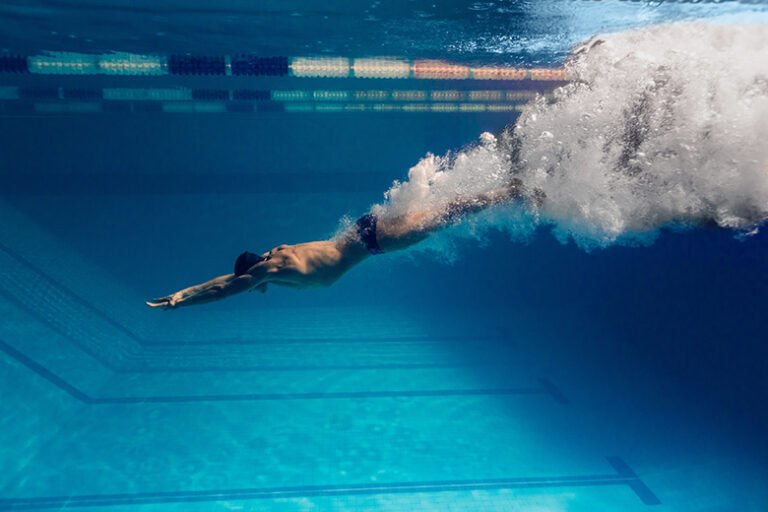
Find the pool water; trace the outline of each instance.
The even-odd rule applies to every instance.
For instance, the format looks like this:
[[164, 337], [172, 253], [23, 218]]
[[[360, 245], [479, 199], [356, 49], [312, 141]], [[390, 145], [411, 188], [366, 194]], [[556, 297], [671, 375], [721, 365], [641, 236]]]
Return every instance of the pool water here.
[[[143, 301], [230, 271], [237, 253], [332, 236], [343, 219], [361, 215], [428, 153], [454, 155], [484, 132], [498, 133], [517, 118], [524, 102], [507, 92], [550, 94], [564, 80], [488, 80], [436, 77], [365, 78], [328, 76], [268, 73], [261, 75], [0, 73], [0, 510], [211, 511], [362, 511], [764, 511], [768, 506], [768, 384], [766, 376], [768, 237], [712, 227], [663, 230], [654, 241], [587, 248], [555, 237], [547, 226], [513, 237], [499, 226], [475, 231], [471, 220], [415, 250], [370, 258], [330, 288], [299, 291], [277, 287], [198, 307], [163, 312], [147, 308]], [[326, 2], [321, 8], [297, 2], [168, 2], [5, 2], [0, 8], [0, 48], [5, 56], [57, 55], [63, 60], [121, 52], [154, 57], [209, 55], [362, 59], [387, 57], [385, 62], [445, 61], [468, 68], [560, 69], [573, 45], [596, 34], [685, 20], [765, 23], [766, 6], [758, 2], [699, 3], [547, 0], [542, 2]]]

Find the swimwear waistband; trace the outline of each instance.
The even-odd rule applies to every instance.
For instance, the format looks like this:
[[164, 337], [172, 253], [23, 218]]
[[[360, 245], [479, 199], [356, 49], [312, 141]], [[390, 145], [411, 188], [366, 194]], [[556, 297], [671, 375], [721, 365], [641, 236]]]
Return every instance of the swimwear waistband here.
[[369, 213], [356, 220], [357, 232], [360, 240], [369, 252], [374, 255], [381, 254], [384, 252], [380, 247], [377, 240], [376, 230], [377, 226], [377, 218], [375, 214]]

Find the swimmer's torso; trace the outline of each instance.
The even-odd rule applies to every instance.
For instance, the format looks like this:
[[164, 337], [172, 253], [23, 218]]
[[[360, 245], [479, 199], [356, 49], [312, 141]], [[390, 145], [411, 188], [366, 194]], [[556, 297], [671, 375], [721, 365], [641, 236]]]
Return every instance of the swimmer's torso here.
[[266, 269], [267, 274], [272, 274], [271, 282], [285, 286], [300, 287], [329, 286], [339, 278], [354, 262], [354, 257], [362, 252], [358, 247], [356, 251], [348, 244], [330, 240], [304, 243], [293, 245], [280, 245], [261, 255], [266, 259], [262, 264]]

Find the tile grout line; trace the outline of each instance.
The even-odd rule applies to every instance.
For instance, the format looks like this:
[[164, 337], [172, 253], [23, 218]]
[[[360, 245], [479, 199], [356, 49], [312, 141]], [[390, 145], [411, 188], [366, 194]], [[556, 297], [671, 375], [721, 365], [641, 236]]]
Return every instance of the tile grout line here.
[[612, 485], [627, 485], [645, 505], [660, 505], [660, 501], [619, 456], [606, 457], [609, 463], [617, 472], [613, 475], [598, 475], [528, 478], [502, 478], [492, 479], [361, 484], [262, 488], [223, 489], [218, 490], [112, 494], [59, 497], [0, 499], [0, 510], [29, 510], [65, 506], [80, 507], [104, 505], [129, 505], [202, 502], [231, 500], [267, 499], [386, 494], [427, 493], [528, 488], [607, 486]]

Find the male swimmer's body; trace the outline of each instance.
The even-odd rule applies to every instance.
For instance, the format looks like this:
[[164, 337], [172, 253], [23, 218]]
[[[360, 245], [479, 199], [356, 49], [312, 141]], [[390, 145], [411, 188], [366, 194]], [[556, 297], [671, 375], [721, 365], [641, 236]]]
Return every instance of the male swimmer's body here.
[[321, 287], [330, 286], [351, 268], [373, 254], [402, 250], [422, 241], [432, 233], [463, 215], [481, 210], [496, 204], [514, 199], [521, 195], [521, 186], [517, 180], [513, 180], [508, 186], [502, 189], [470, 198], [452, 201], [442, 208], [415, 212], [391, 219], [379, 218], [370, 213], [359, 219], [354, 228], [348, 230], [336, 239], [279, 246], [261, 255], [245, 252], [236, 261], [234, 273], [221, 276], [201, 284], [184, 289], [167, 296], [147, 301], [149, 307], [169, 308], [199, 304], [221, 299], [248, 290], [258, 290], [265, 293], [268, 284], [299, 288]]

